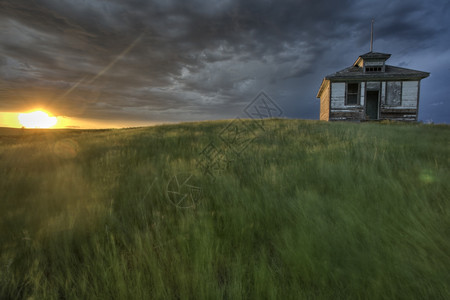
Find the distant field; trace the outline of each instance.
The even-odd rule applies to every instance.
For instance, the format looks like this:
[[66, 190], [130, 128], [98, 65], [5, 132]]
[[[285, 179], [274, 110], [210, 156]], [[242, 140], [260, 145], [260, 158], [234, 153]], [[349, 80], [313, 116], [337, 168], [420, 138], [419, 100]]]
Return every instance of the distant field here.
[[0, 129], [0, 299], [180, 299], [450, 299], [450, 127], [418, 124], [330, 123], [294, 120], [267, 120], [262, 124], [255, 121], [218, 121], [101, 131]]

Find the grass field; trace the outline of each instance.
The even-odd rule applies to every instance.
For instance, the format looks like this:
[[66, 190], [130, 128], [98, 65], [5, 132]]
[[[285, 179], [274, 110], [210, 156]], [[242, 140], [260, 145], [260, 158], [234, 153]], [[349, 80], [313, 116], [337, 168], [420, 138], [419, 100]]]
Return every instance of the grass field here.
[[260, 128], [255, 121], [224, 121], [193, 123], [130, 129], [93, 131], [0, 129], [0, 299], [195, 299], [450, 299], [450, 126], [412, 124], [357, 124], [291, 120], [267, 120]]

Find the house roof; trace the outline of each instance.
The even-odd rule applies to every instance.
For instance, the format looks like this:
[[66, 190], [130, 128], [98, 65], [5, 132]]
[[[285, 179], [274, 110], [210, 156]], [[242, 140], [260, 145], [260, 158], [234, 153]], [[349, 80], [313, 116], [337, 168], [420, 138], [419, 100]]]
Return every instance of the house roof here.
[[363, 68], [360, 66], [360, 62], [364, 60], [383, 60], [385, 61], [390, 58], [391, 54], [375, 52], [369, 52], [362, 55], [360, 55], [353, 65], [337, 72], [328, 75], [324, 78], [318, 91], [317, 98], [319, 98], [323, 91], [327, 80], [335, 82], [343, 82], [352, 80], [359, 81], [370, 81], [393, 80], [419, 80], [428, 77], [431, 73], [416, 70], [398, 67], [385, 64], [385, 68], [384, 72], [364, 72]]
[[391, 54], [376, 52], [369, 52], [359, 56], [362, 58], [365, 59], [386, 59], [390, 58]]
[[357, 60], [355, 61], [353, 65], [358, 65], [361, 61], [362, 60], [383, 60], [385, 61], [391, 57], [391, 54], [376, 52], [369, 52], [359, 56]]
[[327, 75], [325, 79], [334, 81], [347, 80], [392, 80], [399, 79], [397, 80], [414, 79], [422, 79], [428, 77], [430, 73], [421, 71], [404, 68], [388, 65], [385, 66], [385, 72], [363, 72], [363, 68], [354, 65], [354, 66], [349, 67], [332, 74]]
[[363, 72], [363, 68], [359, 67], [356, 65], [344, 69], [335, 73], [327, 75], [323, 80], [319, 89], [318, 93], [316, 97], [319, 98], [322, 92], [325, 87], [324, 83], [328, 80], [335, 82], [358, 81], [370, 81], [393, 80], [411, 80], [415, 79], [417, 80], [422, 79], [427, 77], [431, 74], [427, 72], [420, 71], [388, 65], [385, 66], [385, 72]]

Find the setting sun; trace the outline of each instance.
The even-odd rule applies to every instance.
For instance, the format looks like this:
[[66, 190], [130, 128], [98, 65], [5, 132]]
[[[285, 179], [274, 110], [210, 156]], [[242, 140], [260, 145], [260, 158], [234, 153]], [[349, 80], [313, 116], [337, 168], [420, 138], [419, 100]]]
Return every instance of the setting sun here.
[[32, 111], [34, 112], [26, 113], [20, 113], [18, 116], [19, 121], [21, 125], [27, 128], [49, 128], [53, 126], [57, 123], [57, 118], [55, 117], [50, 117], [46, 112], [40, 111]]

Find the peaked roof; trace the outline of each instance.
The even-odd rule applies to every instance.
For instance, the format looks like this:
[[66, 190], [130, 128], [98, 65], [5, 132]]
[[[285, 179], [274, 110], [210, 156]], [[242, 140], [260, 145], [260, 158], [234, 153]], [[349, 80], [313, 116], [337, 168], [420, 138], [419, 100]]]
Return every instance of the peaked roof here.
[[362, 55], [360, 55], [353, 65], [358, 65], [361, 60], [374, 59], [381, 59], [385, 61], [391, 57], [391, 54], [376, 52], [369, 52]]
[[390, 58], [391, 54], [376, 52], [369, 52], [359, 56], [364, 59], [372, 59], [370, 58], [379, 59], [386, 59]]
[[351, 79], [352, 80], [392, 80], [399, 79], [397, 80], [412, 79], [422, 79], [428, 77], [430, 73], [404, 68], [388, 65], [385, 66], [385, 72], [363, 72], [363, 68], [354, 65], [344, 69], [332, 74], [327, 75], [325, 79], [338, 81]]
[[334, 81], [347, 81], [351, 80], [360, 81], [365, 81], [372, 80], [370, 81], [391, 80], [419, 80], [428, 77], [431, 73], [416, 70], [398, 67], [389, 65], [385, 65], [385, 72], [364, 72], [363, 68], [358, 65], [363, 60], [381, 59], [385, 61], [390, 58], [391, 54], [375, 52], [369, 52], [362, 55], [360, 55], [353, 65], [347, 68], [326, 76], [322, 82], [316, 97], [319, 98], [325, 88], [327, 80]]

